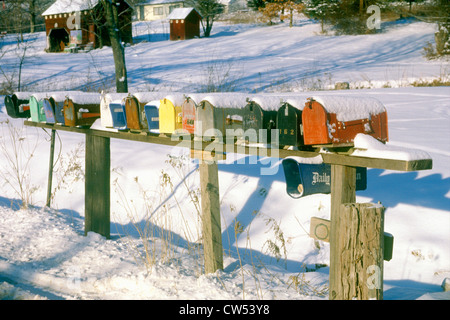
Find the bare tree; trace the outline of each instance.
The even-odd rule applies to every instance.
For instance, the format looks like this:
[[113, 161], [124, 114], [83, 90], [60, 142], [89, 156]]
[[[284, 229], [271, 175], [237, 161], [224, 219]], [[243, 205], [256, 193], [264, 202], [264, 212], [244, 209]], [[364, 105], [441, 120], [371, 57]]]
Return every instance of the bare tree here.
[[125, 51], [124, 47], [122, 43], [119, 29], [118, 6], [119, 3], [115, 0], [102, 0], [102, 4], [105, 10], [107, 23], [107, 26], [113, 52], [115, 67], [116, 91], [119, 93], [124, 93], [128, 92], [127, 72], [126, 68], [125, 57]]

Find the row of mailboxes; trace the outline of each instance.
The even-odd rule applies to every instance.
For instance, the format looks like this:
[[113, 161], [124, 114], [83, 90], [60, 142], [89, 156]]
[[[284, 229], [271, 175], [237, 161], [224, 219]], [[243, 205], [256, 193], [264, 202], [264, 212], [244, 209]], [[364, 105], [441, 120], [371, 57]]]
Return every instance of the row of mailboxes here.
[[[292, 158], [287, 158], [282, 160], [282, 165], [286, 182], [286, 191], [291, 197], [297, 199], [309, 195], [321, 193], [326, 194], [331, 193], [331, 165], [322, 163], [316, 164], [299, 162]], [[367, 186], [367, 168], [363, 167], [356, 167], [356, 190], [365, 190]]]
[[277, 132], [279, 147], [290, 146], [305, 148], [314, 145], [350, 145], [357, 133], [365, 133], [383, 142], [388, 141], [387, 112], [382, 104], [374, 98], [330, 95], [308, 98], [304, 95], [272, 95], [268, 94], [250, 95], [238, 93], [228, 94], [194, 94], [186, 96], [182, 94], [154, 92], [130, 94], [126, 93], [121, 94], [115, 93], [102, 95], [94, 93], [66, 92], [62, 93], [31, 94], [28, 100], [8, 95], [5, 99], [7, 111], [12, 117], [27, 117], [28, 111], [32, 121], [55, 123], [61, 123], [68, 126], [89, 126], [100, 117], [102, 126], [121, 130], [142, 131], [152, 131], [164, 134], [185, 133], [209, 139], [213, 136], [225, 137], [229, 133], [238, 139], [244, 139], [250, 142], [272, 143], [271, 133]]

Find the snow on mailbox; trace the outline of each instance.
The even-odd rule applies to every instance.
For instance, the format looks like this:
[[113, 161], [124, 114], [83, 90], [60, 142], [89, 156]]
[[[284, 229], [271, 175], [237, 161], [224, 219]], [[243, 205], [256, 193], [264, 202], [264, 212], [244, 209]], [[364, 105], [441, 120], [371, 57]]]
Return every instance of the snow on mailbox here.
[[367, 134], [383, 142], [388, 141], [388, 134], [387, 113], [385, 108], [381, 102], [374, 98], [325, 95], [323, 96], [315, 96], [309, 99], [304, 108], [302, 114], [302, 118], [304, 137], [304, 143], [307, 145], [321, 145], [325, 144], [342, 145], [347, 145], [352, 144], [356, 134], [361, 133]]
[[5, 96], [4, 102], [6, 107], [7, 114], [13, 118], [30, 118], [30, 107], [29, 103], [30, 97], [32, 93], [26, 92], [19, 92], [9, 95]]
[[125, 116], [123, 106], [123, 101], [128, 95], [128, 93], [102, 93], [100, 100], [100, 109], [101, 125], [105, 128], [118, 128], [122, 129], [126, 127]]
[[72, 93], [67, 96], [64, 102], [64, 108], [65, 126], [72, 126], [89, 127], [101, 116], [100, 111], [100, 106], [101, 98], [100, 94], [96, 93]]
[[[282, 164], [286, 182], [286, 192], [293, 198], [297, 198], [320, 193], [327, 194], [331, 192], [331, 165], [323, 163], [322, 164], [320, 156], [311, 159], [307, 159], [294, 157], [283, 159]], [[356, 190], [365, 190], [367, 186], [367, 168], [356, 167]]]
[[210, 93], [201, 100], [196, 110], [196, 123], [194, 131], [196, 136], [200, 137], [211, 137], [213, 136], [222, 138], [228, 134], [230, 134], [237, 138], [239, 138], [243, 133], [242, 127], [243, 121], [243, 109], [245, 106], [248, 95], [236, 93], [229, 94], [225, 93]]
[[58, 92], [49, 93], [42, 99], [42, 103], [47, 123], [52, 124], [58, 123], [65, 125], [64, 112], [64, 102], [67, 96], [75, 94], [79, 94], [82, 92], [76, 91], [62, 91]]

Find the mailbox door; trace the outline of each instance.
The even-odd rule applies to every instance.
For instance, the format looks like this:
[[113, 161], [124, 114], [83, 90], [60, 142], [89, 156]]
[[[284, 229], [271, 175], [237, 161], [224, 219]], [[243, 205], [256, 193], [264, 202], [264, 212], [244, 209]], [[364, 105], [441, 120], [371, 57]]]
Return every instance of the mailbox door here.
[[76, 126], [76, 113], [75, 108], [73, 103], [70, 99], [66, 99], [64, 103], [64, 107], [63, 108], [64, 112], [65, 124], [67, 126], [73, 127]]
[[182, 129], [183, 129], [192, 134], [194, 134], [195, 126], [195, 115], [196, 107], [195, 102], [191, 99], [187, 98], [184, 102], [182, 106]]
[[55, 101], [54, 105], [55, 107], [55, 116], [56, 122], [64, 125], [65, 124], [64, 113], [64, 102], [62, 101]]
[[214, 109], [212, 105], [207, 101], [202, 101], [197, 108], [196, 115], [196, 121], [194, 131], [195, 129], [195, 135], [199, 137], [203, 137], [205, 132], [209, 129], [214, 129]]
[[159, 110], [158, 106], [149, 103], [144, 106], [145, 116], [147, 120], [148, 128], [149, 131], [155, 130], [159, 130]]
[[126, 115], [125, 113], [123, 104], [115, 102], [110, 102], [109, 107], [112, 119], [113, 127], [114, 128], [121, 130], [123, 130], [127, 128]]
[[286, 190], [289, 196], [296, 199], [302, 197], [304, 193], [304, 188], [301, 174], [299, 164], [298, 162], [292, 159], [284, 159], [282, 162], [286, 183]]
[[303, 110], [302, 115], [303, 132], [304, 142], [305, 145], [309, 145], [328, 144], [332, 142], [330, 136], [331, 132], [328, 130], [337, 130], [334, 128], [329, 128], [329, 122], [328, 115], [326, 111], [321, 104], [315, 101], [309, 101]]
[[125, 116], [127, 123], [128, 130], [129, 129], [136, 130], [140, 130], [142, 129], [141, 124], [139, 113], [139, 104], [137, 100], [133, 97], [127, 97], [125, 101]]
[[258, 142], [259, 138], [259, 130], [263, 128], [263, 112], [260, 106], [254, 102], [250, 102], [244, 107], [243, 124], [243, 128], [245, 133], [245, 137], [248, 142]]
[[279, 142], [281, 146], [303, 146], [303, 138], [301, 132], [301, 119], [301, 111], [298, 109], [288, 104], [284, 104], [278, 111], [277, 116], [277, 127], [279, 135]]
[[174, 132], [175, 128], [175, 116], [176, 118], [175, 110], [172, 104], [169, 100], [165, 99], [163, 99], [162, 101], [161, 99], [161, 104], [159, 110], [160, 132], [163, 133], [171, 134]]
[[43, 106], [42, 101], [43, 100], [39, 101], [34, 97], [32, 96], [30, 99], [30, 112], [32, 121], [37, 122], [46, 121], [45, 114]]
[[43, 107], [46, 119], [46, 122], [49, 123], [53, 124], [56, 123], [56, 119], [54, 109], [53, 99], [52, 98], [48, 99], [46, 98], [42, 100]]

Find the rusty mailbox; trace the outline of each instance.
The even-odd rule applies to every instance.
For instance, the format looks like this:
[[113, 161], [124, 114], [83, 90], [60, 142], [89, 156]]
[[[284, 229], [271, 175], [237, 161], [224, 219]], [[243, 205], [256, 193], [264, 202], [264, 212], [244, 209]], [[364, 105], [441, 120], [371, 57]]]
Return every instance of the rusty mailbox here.
[[[286, 190], [289, 196], [293, 198], [300, 198], [309, 195], [321, 193], [326, 194], [331, 193], [331, 165], [322, 163], [313, 163], [303, 162], [303, 160], [298, 160], [294, 158], [283, 159], [282, 164], [286, 182]], [[367, 168], [357, 167], [356, 170], [356, 190], [365, 190], [367, 186]]]
[[326, 144], [337, 145], [352, 145], [355, 137], [358, 133], [368, 134], [382, 142], [388, 142], [388, 130], [387, 113], [385, 108], [381, 102], [376, 99], [367, 97], [342, 96], [330, 95], [325, 95], [321, 96], [314, 96], [308, 100], [303, 110], [302, 115], [304, 142], [307, 145], [322, 145]]
[[[159, 110], [160, 103], [154, 103], [160, 100], [167, 96], [167, 93], [157, 92], [139, 92], [128, 96], [125, 99], [125, 116], [127, 123], [127, 127], [130, 131], [134, 131], [138, 132], [154, 130], [159, 128], [159, 115], [154, 116], [154, 112]], [[148, 122], [147, 112], [148, 110], [149, 116], [154, 119], [150, 121], [150, 126]], [[156, 122], [154, 118], [158, 118]]]
[[96, 93], [77, 93], [73, 94], [69, 94], [66, 98], [64, 102], [64, 111], [65, 125], [73, 127], [75, 126], [84, 127], [90, 127], [101, 116], [100, 111], [100, 106], [101, 98], [100, 94]]

